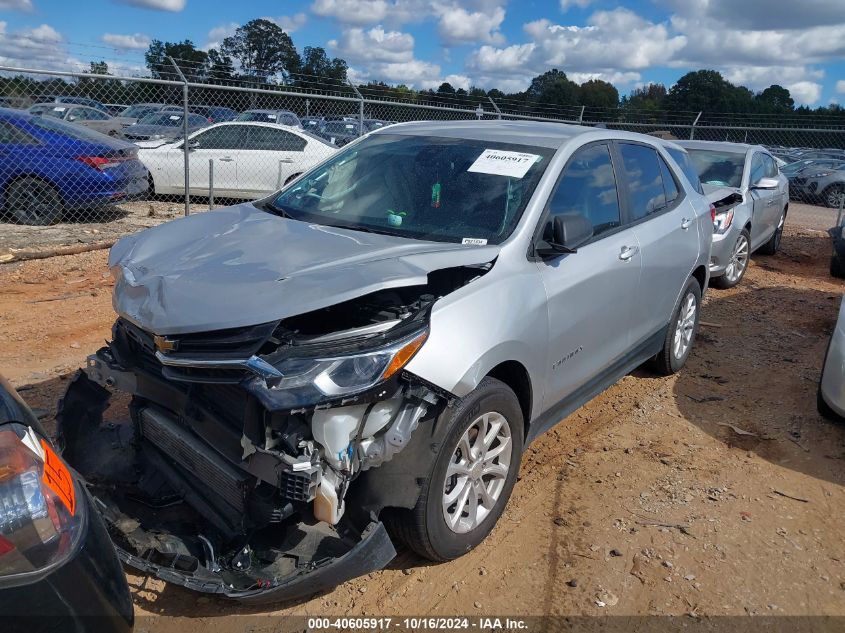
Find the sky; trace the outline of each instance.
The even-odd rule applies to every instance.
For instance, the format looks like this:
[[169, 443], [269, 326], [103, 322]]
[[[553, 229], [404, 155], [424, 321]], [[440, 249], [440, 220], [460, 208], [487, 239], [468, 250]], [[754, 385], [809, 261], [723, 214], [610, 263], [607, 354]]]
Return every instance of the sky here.
[[377, 80], [419, 88], [436, 88], [445, 80], [457, 88], [475, 86], [513, 92], [525, 89], [533, 76], [557, 67], [579, 83], [595, 77], [612, 82], [622, 94], [653, 81], [671, 86], [686, 71], [713, 67], [728, 79], [757, 91], [775, 83], [789, 88], [796, 103], [817, 106], [845, 100], [845, 0], [556, 0], [242, 0], [81, 0], [0, 0], [0, 65], [79, 71], [92, 60], [106, 60], [113, 72], [131, 75], [144, 74], [143, 54], [151, 40], [180, 41], [187, 38], [203, 49], [216, 46], [239, 25], [258, 17], [271, 19], [290, 33], [297, 47], [318, 46], [348, 61], [352, 81]]

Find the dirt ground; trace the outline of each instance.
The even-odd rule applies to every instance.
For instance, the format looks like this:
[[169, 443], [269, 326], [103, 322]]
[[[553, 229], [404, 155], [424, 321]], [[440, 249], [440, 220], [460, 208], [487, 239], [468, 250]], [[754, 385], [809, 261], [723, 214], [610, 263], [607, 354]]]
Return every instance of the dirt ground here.
[[[263, 609], [210, 598], [129, 573], [138, 616], [136, 631], [229, 631], [231, 614], [386, 615], [416, 614], [517, 615], [845, 615], [845, 426], [827, 422], [816, 413], [816, 390], [822, 360], [843, 291], [843, 283], [827, 276], [829, 238], [821, 231], [788, 226], [780, 255], [755, 258], [741, 286], [729, 291], [709, 290], [703, 309], [703, 325], [687, 367], [676, 377], [660, 378], [640, 369], [565, 420], [527, 450], [511, 502], [492, 535], [474, 551], [457, 561], [433, 566], [404, 550], [385, 570], [355, 580], [303, 602]], [[69, 374], [109, 336], [112, 314], [105, 252], [0, 266], [0, 367], [49, 425]]]

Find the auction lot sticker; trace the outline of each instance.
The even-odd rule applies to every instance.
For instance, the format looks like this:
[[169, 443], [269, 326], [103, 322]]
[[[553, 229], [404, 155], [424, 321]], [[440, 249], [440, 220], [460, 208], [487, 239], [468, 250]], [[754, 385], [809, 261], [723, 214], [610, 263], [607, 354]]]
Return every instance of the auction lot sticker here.
[[540, 156], [534, 154], [490, 149], [485, 149], [467, 171], [471, 172], [522, 178]]

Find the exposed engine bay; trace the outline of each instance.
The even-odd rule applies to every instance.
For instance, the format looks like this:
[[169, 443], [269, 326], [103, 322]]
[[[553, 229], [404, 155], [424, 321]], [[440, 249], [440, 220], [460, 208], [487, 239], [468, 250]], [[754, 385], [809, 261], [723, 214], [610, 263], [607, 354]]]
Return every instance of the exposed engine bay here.
[[386, 508], [413, 508], [432, 455], [429, 437], [453, 396], [402, 369], [427, 338], [431, 307], [440, 298], [484, 275], [494, 263], [432, 270], [425, 285], [384, 289], [332, 306], [277, 321], [223, 330], [164, 336], [145, 330], [123, 316], [113, 325], [112, 341], [88, 359], [88, 367], [73, 380], [59, 410], [59, 438], [66, 460], [85, 478], [124, 562], [190, 588], [245, 599], [295, 598], [384, 566], [396, 553], [378, 516]]

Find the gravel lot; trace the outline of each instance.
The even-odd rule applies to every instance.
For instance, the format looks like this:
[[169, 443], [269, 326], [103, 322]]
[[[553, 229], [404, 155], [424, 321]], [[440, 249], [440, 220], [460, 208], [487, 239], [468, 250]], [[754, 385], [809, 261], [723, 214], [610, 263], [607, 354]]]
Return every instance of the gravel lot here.
[[[816, 414], [815, 397], [821, 363], [844, 285], [828, 276], [827, 215], [813, 221], [815, 211], [793, 204], [781, 253], [774, 257], [755, 256], [743, 284], [730, 291], [709, 290], [702, 312], [705, 323], [687, 366], [677, 377], [661, 378], [639, 369], [564, 421], [528, 449], [510, 505], [487, 542], [460, 560], [435, 566], [403, 550], [389, 568], [299, 603], [265, 611], [203, 596], [129, 573], [139, 621], [135, 631], [216, 632], [234, 630], [228, 615], [298, 614], [321, 615], [459, 614], [564, 615], [845, 615], [845, 426], [829, 423]], [[104, 251], [0, 266], [0, 368], [51, 426], [55, 406], [72, 371], [108, 337], [113, 318]]]

